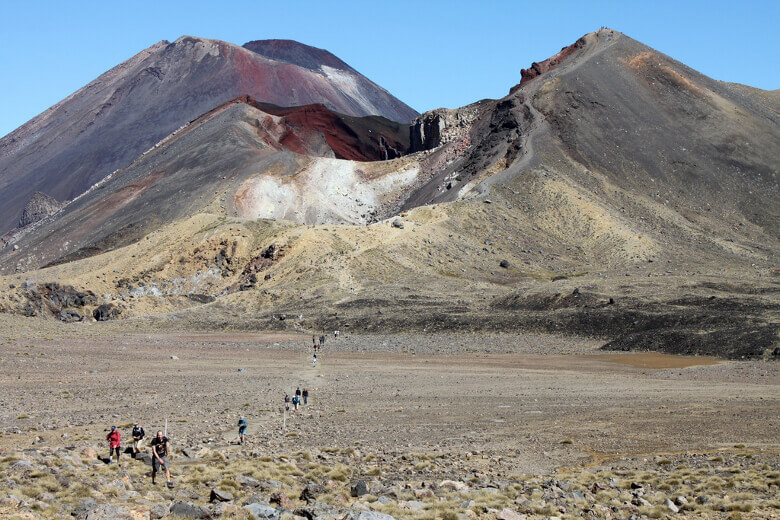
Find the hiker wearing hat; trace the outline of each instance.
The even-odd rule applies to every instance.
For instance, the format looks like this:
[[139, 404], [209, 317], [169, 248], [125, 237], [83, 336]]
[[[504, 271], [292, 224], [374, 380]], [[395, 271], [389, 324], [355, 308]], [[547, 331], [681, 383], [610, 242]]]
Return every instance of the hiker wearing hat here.
[[143, 440], [145, 436], [145, 432], [143, 428], [138, 423], [134, 423], [132, 431], [133, 447], [133, 453], [134, 455], [139, 453]]
[[164, 436], [162, 431], [158, 431], [155, 438], [151, 441], [150, 445], [152, 449], [152, 484], [155, 484], [156, 473], [162, 468], [165, 472], [168, 487], [173, 489], [173, 484], [171, 480], [170, 475], [167, 458], [169, 446], [168, 443], [168, 438]]
[[238, 422], [238, 426], [239, 442], [243, 445], [245, 441], [245, 435], [247, 426], [247, 422], [243, 416], [241, 416]]
[[111, 426], [110, 432], [107, 434], [106, 438], [109, 444], [109, 463], [113, 462], [113, 455], [115, 451], [117, 458], [117, 463], [119, 464], [120, 451], [121, 439], [121, 435], [115, 426]]

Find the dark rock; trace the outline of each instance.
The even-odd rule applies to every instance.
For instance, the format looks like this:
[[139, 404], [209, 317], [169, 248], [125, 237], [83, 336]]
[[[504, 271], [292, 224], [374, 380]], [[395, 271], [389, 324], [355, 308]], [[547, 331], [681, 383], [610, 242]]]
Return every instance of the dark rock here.
[[350, 489], [350, 493], [352, 497], [359, 497], [368, 494], [369, 491], [367, 483], [363, 480], [357, 480], [351, 484]]
[[509, 261], [504, 259], [500, 261], [499, 265], [503, 268], [509, 268], [511, 265]]
[[100, 321], [107, 321], [118, 317], [122, 310], [112, 304], [104, 303], [97, 307], [93, 312], [93, 316], [95, 320]]
[[66, 309], [60, 312], [60, 320], [64, 322], [69, 323], [83, 321], [84, 317], [77, 312], [70, 309]]
[[316, 497], [327, 492], [326, 488], [322, 485], [313, 483], [309, 483], [302, 491], [299, 498], [306, 501], [308, 504], [316, 500]]
[[210, 494], [209, 502], [228, 502], [233, 500], [233, 496], [231, 493], [214, 488], [212, 488]]
[[204, 304], [213, 302], [217, 299], [213, 296], [202, 294], [198, 294], [192, 293], [194, 294], [187, 294], [187, 298], [195, 302]]
[[291, 511], [295, 509], [295, 505], [284, 493], [280, 492], [276, 492], [271, 495], [269, 502], [273, 505], [273, 504], [277, 505], [282, 508]]

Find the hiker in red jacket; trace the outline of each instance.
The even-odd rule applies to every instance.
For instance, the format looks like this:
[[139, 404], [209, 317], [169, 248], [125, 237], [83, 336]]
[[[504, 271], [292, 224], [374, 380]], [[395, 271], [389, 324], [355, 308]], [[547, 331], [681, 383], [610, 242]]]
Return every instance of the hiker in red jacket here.
[[118, 463], [119, 464], [121, 437], [121, 433], [117, 430], [116, 426], [112, 426], [110, 431], [106, 437], [106, 438], [109, 443], [109, 463], [113, 462], [113, 455], [115, 451]]

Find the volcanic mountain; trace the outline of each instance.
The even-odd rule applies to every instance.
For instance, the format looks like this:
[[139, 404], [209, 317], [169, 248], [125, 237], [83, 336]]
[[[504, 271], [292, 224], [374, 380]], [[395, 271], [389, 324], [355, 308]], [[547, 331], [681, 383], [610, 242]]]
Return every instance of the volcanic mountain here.
[[259, 101], [284, 107], [318, 104], [347, 115], [358, 116], [377, 115], [403, 123], [409, 123], [417, 113], [329, 52], [288, 40], [254, 41], [242, 47], [221, 41], [184, 36], [173, 42], [161, 41], [112, 69], [0, 140], [0, 235], [16, 225], [28, 200], [37, 190], [61, 202], [72, 199], [116, 169], [124, 167], [173, 131], [217, 106], [239, 96], [248, 95]]
[[[17, 232], [0, 252], [0, 306], [10, 312], [72, 320], [82, 316], [134, 318], [163, 327], [394, 331], [411, 330], [485, 331], [532, 330], [600, 337], [610, 349], [651, 349], [682, 353], [709, 353], [735, 358], [777, 355], [780, 230], [777, 175], [780, 153], [777, 94], [713, 80], [616, 31], [604, 29], [584, 36], [551, 58], [531, 65], [505, 98], [424, 113], [407, 127], [380, 117], [351, 117], [318, 105], [286, 109], [243, 96], [211, 108], [55, 213]], [[316, 53], [302, 57], [281, 44], [257, 45], [257, 51], [308, 66], [326, 61]]]

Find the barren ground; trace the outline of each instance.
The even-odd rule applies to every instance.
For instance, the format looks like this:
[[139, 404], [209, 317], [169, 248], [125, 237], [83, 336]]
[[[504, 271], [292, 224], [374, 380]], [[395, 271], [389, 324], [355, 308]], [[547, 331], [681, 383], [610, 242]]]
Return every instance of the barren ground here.
[[[777, 471], [780, 398], [778, 364], [764, 361], [731, 362], [704, 357], [692, 358], [650, 353], [606, 354], [596, 350], [600, 342], [547, 335], [344, 335], [336, 341], [330, 333], [316, 369], [311, 364], [311, 336], [250, 333], [151, 333], [95, 324], [65, 330], [58, 324], [36, 327], [13, 320], [5, 323], [5, 337], [0, 339], [1, 452], [10, 453], [37, 447], [96, 448], [102, 457], [107, 426], [118, 425], [126, 439], [132, 422], [139, 421], [150, 435], [168, 420], [168, 433], [175, 447], [276, 457], [297, 453], [351, 453], [351, 449], [378, 457], [368, 466], [356, 464], [351, 477], [376, 474], [377, 463], [383, 477], [399, 479], [506, 479], [513, 475], [554, 475], [559, 471], [653, 465], [652, 458], [749, 454]], [[298, 387], [310, 389], [311, 401], [300, 413], [288, 415], [282, 432], [282, 396]], [[235, 424], [241, 414], [250, 422], [248, 446], [237, 446]], [[421, 467], [402, 461], [424, 453], [450, 462]], [[185, 480], [189, 465], [181, 464], [173, 470], [176, 479]]]

